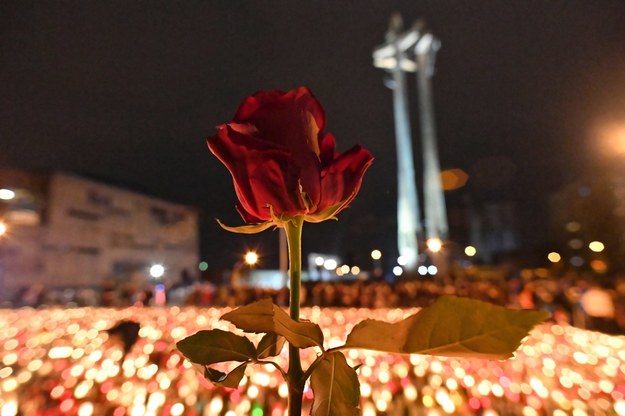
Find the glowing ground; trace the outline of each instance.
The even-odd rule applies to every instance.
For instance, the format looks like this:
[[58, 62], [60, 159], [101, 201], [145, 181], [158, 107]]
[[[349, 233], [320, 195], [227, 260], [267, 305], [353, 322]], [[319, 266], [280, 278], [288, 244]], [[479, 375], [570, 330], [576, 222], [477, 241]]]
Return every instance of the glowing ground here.
[[[269, 366], [248, 367], [247, 374], [237, 391], [213, 387], [202, 379], [199, 372], [175, 351], [175, 342], [201, 329], [219, 328], [232, 330], [228, 323], [217, 320], [226, 309], [173, 308], [97, 308], [33, 310], [2, 310], [0, 314], [0, 416], [27, 415], [110, 415], [114, 416], [171, 415], [285, 415], [287, 388], [278, 371]], [[402, 356], [355, 350], [347, 352], [351, 365], [362, 364], [359, 371], [362, 415], [434, 415], [457, 414], [508, 415], [625, 415], [625, 337], [615, 337], [565, 326], [545, 324], [535, 329], [514, 358], [505, 362], [443, 358], [416, 355]], [[302, 309], [302, 316], [321, 324], [329, 347], [340, 344], [352, 325], [367, 317], [395, 321], [416, 311], [412, 310], [324, 309]], [[124, 359], [121, 343], [108, 335], [107, 330], [123, 319], [137, 320], [142, 325], [137, 342]], [[314, 359], [316, 351], [310, 348], [302, 353], [305, 367]], [[286, 368], [286, 347], [275, 361]], [[310, 407], [312, 391], [306, 390], [306, 407]]]

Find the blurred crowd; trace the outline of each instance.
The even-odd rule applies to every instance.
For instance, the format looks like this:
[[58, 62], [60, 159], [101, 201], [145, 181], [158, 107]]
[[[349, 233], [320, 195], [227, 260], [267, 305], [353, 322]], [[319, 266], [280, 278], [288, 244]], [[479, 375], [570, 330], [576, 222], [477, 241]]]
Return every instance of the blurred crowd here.
[[[517, 309], [543, 310], [550, 313], [554, 322], [614, 334], [625, 334], [625, 279], [603, 280], [565, 276], [561, 277], [539, 278], [482, 279], [478, 277], [414, 279], [398, 280], [394, 282], [378, 281], [307, 282], [303, 284], [301, 297], [303, 306], [375, 308], [404, 308], [429, 306], [440, 295], [452, 295], [482, 300], [499, 305]], [[287, 306], [289, 293], [286, 289], [276, 290], [245, 287], [237, 289], [223, 287], [198, 286], [187, 300], [187, 304], [226, 306], [234, 307], [270, 296], [278, 305]]]
[[[496, 279], [464, 274], [459, 276], [418, 277], [389, 281], [322, 281], [304, 282], [301, 291], [302, 306], [377, 308], [405, 308], [426, 306], [442, 295], [453, 295], [477, 299], [512, 308], [544, 310], [551, 313], [553, 321], [613, 334], [625, 334], [625, 278], [584, 277], [574, 274], [566, 274], [562, 276], [514, 276]], [[236, 307], [270, 296], [277, 305], [288, 306], [289, 292], [285, 287], [280, 290], [242, 286], [235, 288], [229, 285], [217, 285], [204, 281], [194, 281], [167, 287], [163, 284], [150, 285], [140, 288], [130, 284], [116, 285], [112, 282], [107, 282], [99, 289], [90, 288], [55, 290], [49, 290], [37, 285], [30, 286], [17, 294], [8, 306], [16, 307], [27, 306], [35, 307], [59, 305], [68, 306], [106, 306], [110, 307], [141, 306], [192, 305], [207, 307]]]

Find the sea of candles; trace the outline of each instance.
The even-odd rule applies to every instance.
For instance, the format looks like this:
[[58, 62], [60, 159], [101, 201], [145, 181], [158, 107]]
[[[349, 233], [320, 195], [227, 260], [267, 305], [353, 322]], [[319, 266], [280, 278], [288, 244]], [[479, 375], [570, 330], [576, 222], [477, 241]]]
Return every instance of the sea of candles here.
[[[0, 314], [0, 416], [35, 415], [119, 416], [242, 415], [286, 415], [287, 387], [279, 371], [271, 366], [249, 366], [238, 389], [215, 387], [203, 378], [201, 372], [176, 351], [175, 342], [201, 329], [217, 328], [242, 333], [218, 318], [227, 310], [195, 307], [133, 308], [123, 309], [97, 308], [2, 310]], [[608, 335], [555, 324], [542, 324], [533, 330], [512, 359], [505, 361], [447, 358], [416, 355], [396, 355], [349, 349], [345, 353], [351, 365], [358, 365], [362, 415], [427, 415], [466, 414], [539, 416], [625, 415], [625, 337]], [[341, 345], [353, 325], [366, 318], [395, 321], [414, 313], [415, 309], [358, 309], [304, 308], [301, 315], [322, 326], [328, 348]], [[122, 341], [106, 331], [122, 320], [133, 320], [142, 324], [137, 341], [125, 355]], [[304, 368], [313, 361], [319, 351], [311, 348], [302, 352]], [[274, 361], [285, 369], [287, 364], [285, 347]], [[306, 410], [311, 406], [313, 394], [307, 385], [304, 393]], [[232, 364], [217, 365], [220, 370], [232, 369]], [[260, 335], [247, 334], [256, 343]]]

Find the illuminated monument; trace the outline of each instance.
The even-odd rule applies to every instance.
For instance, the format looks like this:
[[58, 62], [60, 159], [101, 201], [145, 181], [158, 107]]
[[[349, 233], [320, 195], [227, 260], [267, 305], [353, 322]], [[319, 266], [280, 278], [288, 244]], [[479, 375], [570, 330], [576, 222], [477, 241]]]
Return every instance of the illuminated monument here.
[[415, 178], [405, 72], [416, 72], [422, 142], [422, 152], [424, 160], [424, 191], [425, 239], [438, 238], [444, 241], [448, 235], [448, 228], [443, 190], [441, 186], [431, 85], [436, 51], [440, 48], [440, 41], [430, 33], [423, 30], [423, 22], [418, 22], [409, 30], [402, 32], [402, 20], [400, 15], [394, 14], [391, 18], [386, 37], [386, 43], [373, 50], [374, 66], [385, 69], [392, 76], [387, 84], [393, 91], [394, 115], [398, 172], [398, 201], [397, 205], [398, 231], [398, 251], [406, 262], [404, 267], [408, 270], [415, 270], [418, 262], [418, 236], [423, 235]]

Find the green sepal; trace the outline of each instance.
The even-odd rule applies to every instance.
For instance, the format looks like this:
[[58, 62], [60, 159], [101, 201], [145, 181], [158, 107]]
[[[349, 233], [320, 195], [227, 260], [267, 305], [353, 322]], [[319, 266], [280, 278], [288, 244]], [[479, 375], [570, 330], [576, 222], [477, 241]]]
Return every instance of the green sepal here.
[[234, 227], [225, 225], [220, 220], [216, 219], [217, 223], [225, 230], [235, 233], [244, 234], [254, 234], [259, 233], [266, 230], [275, 225], [273, 222], [269, 221], [263, 223], [243, 225]]
[[335, 215], [344, 205], [346, 201], [343, 201], [315, 214], [306, 214], [304, 217], [304, 221], [312, 223], [319, 223], [328, 220], [339, 220]]
[[352, 200], [355, 195], [356, 195], [357, 191], [355, 190], [349, 197], [338, 203], [318, 213], [314, 214], [307, 214], [305, 217], [305, 222], [316, 223], [322, 222], [328, 220], [339, 220], [336, 216], [337, 213], [344, 208], [347, 203]]

